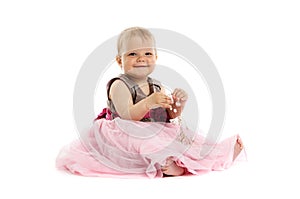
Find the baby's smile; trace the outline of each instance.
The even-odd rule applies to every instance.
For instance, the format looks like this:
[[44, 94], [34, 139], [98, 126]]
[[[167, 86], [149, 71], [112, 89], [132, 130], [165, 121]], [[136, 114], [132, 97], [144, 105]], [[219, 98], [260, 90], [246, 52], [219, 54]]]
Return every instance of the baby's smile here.
[[133, 67], [137, 68], [148, 67], [150, 66], [146, 65], [134, 65]]

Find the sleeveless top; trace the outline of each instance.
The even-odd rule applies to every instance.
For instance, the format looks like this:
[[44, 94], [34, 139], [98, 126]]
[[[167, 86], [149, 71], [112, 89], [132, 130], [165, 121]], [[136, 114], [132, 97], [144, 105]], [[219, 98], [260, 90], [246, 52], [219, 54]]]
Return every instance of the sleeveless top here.
[[[110, 88], [112, 84], [115, 80], [120, 80], [125, 83], [131, 94], [133, 103], [134, 104], [138, 103], [138, 102], [147, 97], [138, 85], [132, 80], [131, 80], [129, 76], [124, 74], [122, 74], [110, 80], [107, 84], [107, 105], [108, 107], [103, 109], [103, 110], [98, 116], [95, 120], [103, 118], [110, 120], [111, 120], [119, 116], [112, 101], [109, 97]], [[168, 113], [166, 109], [161, 107], [157, 107], [159, 108], [152, 109], [147, 113], [145, 115], [140, 121], [147, 122], [169, 122], [170, 118]], [[148, 77], [147, 80], [149, 87], [149, 91], [150, 91], [148, 96], [152, 94], [153, 92], [157, 92], [161, 91], [161, 83], [158, 81], [152, 78]]]

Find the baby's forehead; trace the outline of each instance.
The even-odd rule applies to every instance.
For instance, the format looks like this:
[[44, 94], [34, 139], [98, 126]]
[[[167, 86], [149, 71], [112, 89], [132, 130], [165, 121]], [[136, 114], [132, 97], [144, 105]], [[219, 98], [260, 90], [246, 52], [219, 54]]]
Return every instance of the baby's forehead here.
[[149, 51], [153, 51], [156, 49], [152, 47], [143, 47], [141, 48], [130, 49], [130, 50], [126, 52], [142, 52]]
[[151, 50], [155, 49], [155, 46], [154, 41], [153, 41], [150, 39], [143, 39], [136, 37], [134, 37], [124, 42], [123, 49], [122, 48], [123, 53], [130, 51], [136, 51], [147, 50]]

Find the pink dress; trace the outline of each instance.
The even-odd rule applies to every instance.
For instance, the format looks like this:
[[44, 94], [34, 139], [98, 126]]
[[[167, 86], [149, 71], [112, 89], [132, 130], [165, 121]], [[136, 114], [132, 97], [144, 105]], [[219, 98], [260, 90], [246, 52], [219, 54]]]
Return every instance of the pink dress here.
[[[58, 169], [65, 170], [75, 174], [86, 176], [117, 177], [127, 178], [132, 177], [144, 177], [155, 178], [164, 176], [160, 168], [166, 164], [166, 159], [172, 159], [179, 166], [185, 168], [185, 175], [200, 174], [215, 170], [223, 170], [228, 168], [234, 163], [233, 159], [234, 147], [239, 136], [236, 135], [226, 139], [219, 143], [209, 142], [201, 135], [177, 124], [170, 122], [167, 112], [160, 108], [152, 110], [140, 121], [132, 121], [119, 118], [111, 101], [108, 99], [108, 108], [103, 109], [94, 122], [92, 127], [81, 135], [81, 140], [76, 140], [63, 148], [59, 154], [56, 161], [56, 165]], [[124, 74], [108, 82], [108, 92], [113, 81], [119, 79], [123, 81], [131, 91], [134, 104], [145, 97], [139, 88]], [[156, 80], [149, 78], [149, 83], [150, 93], [160, 89], [160, 84]], [[244, 148], [235, 160], [245, 155]]]

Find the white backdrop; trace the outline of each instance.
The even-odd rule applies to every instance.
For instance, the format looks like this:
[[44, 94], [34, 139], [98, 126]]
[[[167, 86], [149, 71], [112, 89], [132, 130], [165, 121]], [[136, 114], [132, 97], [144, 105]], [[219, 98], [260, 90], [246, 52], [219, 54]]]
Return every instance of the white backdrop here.
[[[0, 198], [100, 198], [104, 196], [111, 197], [152, 198], [156, 197], [179, 198], [185, 197], [214, 198], [253, 198], [262, 197], [299, 198], [300, 194], [293, 180], [299, 180], [299, 136], [300, 102], [299, 88], [300, 16], [298, 3], [290, 0], [274, 1], [199, 1], [111, 1], [8, 1], [0, 3], [0, 84], [1, 94], [0, 113], [1, 121], [0, 130], [1, 134], [0, 145], [1, 160], [0, 169], [1, 174], [0, 181], [1, 185]], [[226, 119], [222, 137], [239, 133], [243, 139], [248, 153], [248, 162], [236, 165], [228, 170], [221, 172], [214, 172], [201, 176], [189, 178], [173, 178], [153, 180], [128, 180], [78, 177], [59, 172], [55, 169], [55, 158], [61, 147], [77, 138], [72, 111], [73, 91], [76, 78], [82, 64], [90, 53], [104, 41], [131, 26], [142, 26], [148, 28], [160, 28], [172, 30], [185, 35], [198, 43], [208, 54], [216, 65], [224, 84], [226, 96]]]

